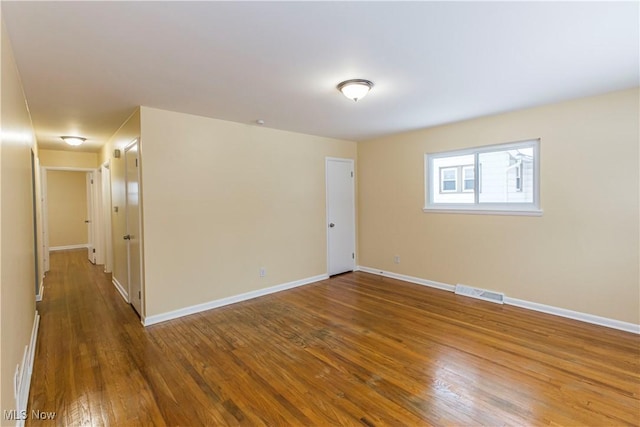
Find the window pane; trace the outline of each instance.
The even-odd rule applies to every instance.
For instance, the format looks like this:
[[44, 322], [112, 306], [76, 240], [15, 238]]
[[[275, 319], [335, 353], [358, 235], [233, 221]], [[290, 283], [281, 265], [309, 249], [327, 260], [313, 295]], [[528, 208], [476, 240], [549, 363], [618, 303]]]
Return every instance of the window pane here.
[[442, 187], [443, 191], [455, 191], [456, 189], [456, 185], [455, 181], [443, 181], [443, 183]]
[[464, 174], [464, 179], [467, 180], [469, 179], [473, 180], [474, 178], [474, 167], [470, 166], [472, 167], [467, 167], [463, 168]]
[[456, 178], [456, 170], [454, 169], [444, 169], [443, 172], [443, 180], [455, 180]]
[[[479, 203], [533, 203], [533, 148], [525, 148], [527, 149], [494, 151], [479, 154], [480, 174], [483, 189], [479, 195]], [[519, 166], [522, 171], [519, 179]]]
[[473, 179], [467, 180], [469, 179], [465, 179], [464, 184], [464, 190], [469, 191], [469, 190], [473, 191], [474, 189], [474, 181]]

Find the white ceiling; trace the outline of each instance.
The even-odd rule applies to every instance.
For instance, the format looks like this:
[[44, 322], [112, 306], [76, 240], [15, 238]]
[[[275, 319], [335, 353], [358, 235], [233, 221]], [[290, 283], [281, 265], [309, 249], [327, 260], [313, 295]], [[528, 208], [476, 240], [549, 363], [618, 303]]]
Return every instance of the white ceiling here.
[[[14, 50], [40, 147], [65, 149], [58, 136], [73, 134], [89, 138], [83, 150], [94, 150], [105, 142], [139, 105], [160, 108], [245, 123], [263, 119], [266, 127], [353, 140], [363, 140], [383, 135], [637, 86], [639, 82], [639, 2], [139, 2], [2, 2], [2, 13]], [[347, 100], [336, 89], [337, 82], [353, 78], [371, 79], [376, 84], [370, 95], [357, 103]]]

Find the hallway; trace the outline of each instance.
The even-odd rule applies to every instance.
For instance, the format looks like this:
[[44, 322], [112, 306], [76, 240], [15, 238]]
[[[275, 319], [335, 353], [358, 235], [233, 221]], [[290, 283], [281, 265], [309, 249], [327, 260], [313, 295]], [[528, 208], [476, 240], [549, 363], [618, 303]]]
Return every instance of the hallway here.
[[363, 273], [350, 274], [144, 328], [132, 308], [125, 303], [101, 268], [88, 263], [85, 250], [53, 252], [43, 300], [38, 306], [41, 319], [28, 411], [56, 412], [54, 423], [28, 419], [27, 425], [321, 425], [637, 425], [640, 406], [638, 349], [640, 336], [530, 311], [457, 296], [451, 293]]
[[44, 300], [37, 306], [41, 319], [28, 411], [56, 412], [56, 422], [61, 425], [105, 425], [138, 423], [145, 424], [159, 423], [162, 417], [144, 377], [152, 374], [155, 365], [149, 362], [155, 360], [160, 366], [163, 358], [152, 350], [148, 343], [149, 337], [132, 308], [125, 302], [110, 281], [111, 275], [102, 273], [102, 266], [93, 266], [87, 259], [86, 249], [51, 252], [51, 270], [46, 274]]

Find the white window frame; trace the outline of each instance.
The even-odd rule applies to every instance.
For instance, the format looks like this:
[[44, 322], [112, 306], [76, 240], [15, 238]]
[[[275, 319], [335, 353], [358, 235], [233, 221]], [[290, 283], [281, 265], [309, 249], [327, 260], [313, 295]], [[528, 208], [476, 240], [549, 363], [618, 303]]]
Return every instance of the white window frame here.
[[[459, 213], [505, 215], [541, 216], [543, 212], [540, 206], [540, 139], [527, 140], [444, 152], [425, 154], [424, 163], [425, 203], [423, 209], [424, 213]], [[475, 199], [474, 203], [465, 204], [455, 203], [434, 203], [431, 191], [433, 184], [431, 174], [434, 159], [468, 155], [474, 155], [475, 161], [473, 166], [478, 165], [478, 155], [484, 153], [526, 148], [533, 148], [533, 203], [514, 202], [510, 203], [479, 203], [480, 180], [479, 167], [475, 167], [474, 174]]]

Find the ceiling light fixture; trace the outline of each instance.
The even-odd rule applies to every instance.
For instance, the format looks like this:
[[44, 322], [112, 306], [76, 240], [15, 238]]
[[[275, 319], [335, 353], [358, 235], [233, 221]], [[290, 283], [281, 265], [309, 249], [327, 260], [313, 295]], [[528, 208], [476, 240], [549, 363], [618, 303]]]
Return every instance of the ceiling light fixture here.
[[337, 89], [346, 97], [356, 102], [360, 99], [367, 95], [367, 94], [374, 85], [371, 81], [363, 79], [352, 79], [341, 82], [337, 85]]
[[61, 136], [62, 140], [69, 145], [74, 146], [78, 146], [82, 144], [86, 141], [86, 138], [79, 137], [73, 136]]

